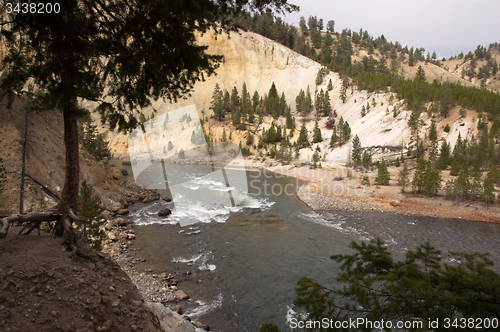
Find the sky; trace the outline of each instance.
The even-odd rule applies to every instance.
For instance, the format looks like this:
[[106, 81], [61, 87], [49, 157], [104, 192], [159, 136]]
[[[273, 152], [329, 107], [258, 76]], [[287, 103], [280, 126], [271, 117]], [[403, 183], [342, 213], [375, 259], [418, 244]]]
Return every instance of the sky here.
[[419, 0], [415, 1], [399, 0], [288, 0], [288, 2], [300, 6], [300, 12], [288, 13], [284, 18], [285, 22], [298, 26], [300, 17], [304, 17], [315, 16], [323, 19], [325, 28], [329, 20], [335, 21], [335, 31], [340, 32], [345, 28], [357, 31], [362, 28], [375, 38], [383, 34], [388, 41], [398, 41], [404, 46], [422, 47], [431, 53], [436, 50], [438, 59], [472, 51], [479, 45], [486, 47], [491, 43], [500, 41], [500, 0]]

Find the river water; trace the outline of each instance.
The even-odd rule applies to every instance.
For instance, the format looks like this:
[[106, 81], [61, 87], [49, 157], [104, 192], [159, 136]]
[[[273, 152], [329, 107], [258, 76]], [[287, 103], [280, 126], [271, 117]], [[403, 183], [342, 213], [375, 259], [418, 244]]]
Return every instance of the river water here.
[[[137, 225], [134, 246], [142, 248], [138, 253], [139, 258], [147, 258], [142, 268], [149, 268], [158, 273], [175, 271], [180, 282], [180, 288], [192, 297], [191, 301], [180, 304], [191, 318], [209, 325], [213, 331], [257, 331], [262, 323], [273, 320], [285, 331], [290, 331], [287, 321], [294, 313], [293, 303], [297, 281], [305, 275], [332, 287], [338, 286], [335, 279], [339, 271], [338, 265], [330, 259], [330, 255], [350, 253], [349, 242], [382, 237], [397, 258], [403, 258], [406, 251], [428, 241], [441, 251], [444, 262], [454, 262], [448, 251], [490, 252], [493, 262], [500, 262], [500, 225], [496, 224], [458, 220], [410, 217], [393, 214], [339, 211], [316, 213], [299, 200], [294, 193], [304, 183], [299, 180], [261, 171], [247, 172], [249, 187], [248, 198], [235, 207], [205, 205], [190, 201], [168, 203], [163, 201], [133, 206], [130, 217]], [[164, 207], [172, 208], [173, 214], [166, 219], [157, 216], [157, 212]], [[174, 166], [195, 175], [196, 166]], [[188, 226], [180, 226], [186, 220], [190, 221]], [[192, 223], [196, 219], [203, 221]]]

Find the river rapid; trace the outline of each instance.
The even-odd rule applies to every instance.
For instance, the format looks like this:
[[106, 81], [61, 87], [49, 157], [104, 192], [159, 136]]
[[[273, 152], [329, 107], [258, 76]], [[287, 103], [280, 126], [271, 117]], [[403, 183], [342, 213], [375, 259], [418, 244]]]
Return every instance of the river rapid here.
[[[308, 276], [328, 286], [337, 287], [336, 277], [340, 270], [337, 264], [328, 257], [332, 255], [350, 253], [349, 244], [353, 241], [369, 240], [380, 236], [385, 241], [396, 258], [402, 259], [406, 251], [428, 241], [442, 252], [443, 262], [456, 263], [447, 251], [489, 252], [493, 261], [500, 263], [500, 224], [446, 219], [424, 218], [382, 213], [332, 211], [314, 212], [296, 197], [295, 192], [305, 182], [261, 170], [247, 171], [248, 197], [235, 207], [203, 204], [188, 200], [173, 202], [159, 201], [130, 207], [130, 218], [137, 225], [134, 246], [142, 248], [137, 255], [147, 260], [142, 266], [160, 272], [175, 271], [184, 291], [191, 296], [190, 300], [181, 304], [189, 317], [209, 325], [212, 331], [257, 331], [263, 322], [274, 321], [285, 331], [291, 331], [289, 324], [297, 309], [293, 305], [296, 283], [302, 276]], [[190, 179], [203, 183], [203, 172], [197, 173], [197, 166], [174, 165], [180, 169], [193, 175]], [[156, 212], [165, 207], [173, 209], [169, 218], [159, 218]], [[210, 185], [221, 192], [216, 183]], [[163, 190], [162, 195], [168, 194], [168, 190]]]

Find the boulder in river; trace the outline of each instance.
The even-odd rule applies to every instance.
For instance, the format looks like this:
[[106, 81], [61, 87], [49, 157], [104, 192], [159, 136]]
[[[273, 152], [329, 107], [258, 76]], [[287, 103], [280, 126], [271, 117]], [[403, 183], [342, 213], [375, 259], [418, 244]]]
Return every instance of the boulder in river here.
[[171, 214], [172, 213], [170, 209], [166, 208], [161, 209], [158, 213], [158, 216], [163, 217], [165, 217]]

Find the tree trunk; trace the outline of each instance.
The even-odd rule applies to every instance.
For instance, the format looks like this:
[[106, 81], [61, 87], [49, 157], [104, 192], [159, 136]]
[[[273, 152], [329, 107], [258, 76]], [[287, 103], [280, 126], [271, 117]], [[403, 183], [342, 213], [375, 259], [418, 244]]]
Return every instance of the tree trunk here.
[[63, 111], [64, 123], [65, 162], [65, 180], [60, 202], [57, 210], [63, 214], [68, 214], [71, 208], [76, 214], [77, 210], [77, 199], [79, 191], [79, 157], [78, 134], [78, 125], [76, 112], [67, 109]]
[[27, 147], [28, 127], [28, 111], [24, 111], [26, 112], [25, 117], [25, 132], [23, 144], [22, 157], [21, 181], [20, 188], [20, 198], [19, 209], [19, 213], [22, 214], [24, 213], [24, 190], [25, 176], [25, 172], [26, 166], [25, 168], [26, 151]]
[[65, 162], [65, 180], [60, 202], [59, 203], [57, 209], [63, 216], [57, 223], [54, 230], [54, 235], [65, 239], [66, 245], [71, 246], [76, 244], [76, 238], [69, 217], [71, 210], [77, 212], [77, 201], [79, 190], [79, 157], [78, 134], [78, 124], [76, 112], [66, 108], [63, 112], [64, 124]]

